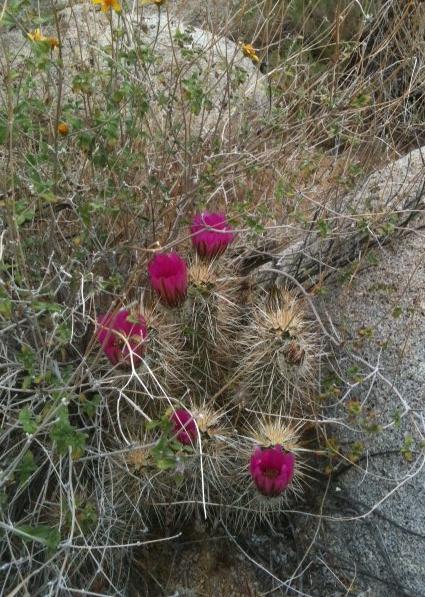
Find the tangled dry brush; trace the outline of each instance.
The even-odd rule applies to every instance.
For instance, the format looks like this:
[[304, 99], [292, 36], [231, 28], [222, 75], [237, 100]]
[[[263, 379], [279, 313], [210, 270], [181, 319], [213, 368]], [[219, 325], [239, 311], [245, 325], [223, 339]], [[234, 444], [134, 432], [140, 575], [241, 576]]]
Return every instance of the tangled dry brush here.
[[[0, 112], [1, 191], [0, 274], [0, 428], [0, 583], [5, 594], [124, 594], [130, 577], [133, 548], [174, 537], [185, 521], [199, 519], [238, 531], [258, 522], [270, 524], [285, 512], [306, 507], [306, 497], [327, 468], [326, 418], [320, 400], [325, 338], [314, 303], [332, 266], [322, 269], [319, 256], [314, 278], [301, 266], [288, 276], [272, 267], [287, 247], [314, 232], [319, 240], [348, 238], [363, 223], [353, 204], [339, 220], [340, 201], [372, 167], [423, 141], [423, 4], [419, 2], [382, 2], [370, 16], [360, 2], [341, 2], [331, 18], [301, 10], [298, 2], [237, 3], [226, 16], [213, 3], [197, 14], [194, 25], [184, 28], [164, 2], [145, 8], [101, 1], [104, 12], [78, 5], [39, 13], [29, 3], [9, 2], [0, 10], [2, 33]], [[381, 215], [367, 227], [385, 238], [398, 227], [389, 213], [384, 223]], [[99, 31], [98, 40], [83, 41], [90, 28]], [[355, 32], [345, 26], [354, 13]], [[213, 32], [200, 35], [200, 23]]]

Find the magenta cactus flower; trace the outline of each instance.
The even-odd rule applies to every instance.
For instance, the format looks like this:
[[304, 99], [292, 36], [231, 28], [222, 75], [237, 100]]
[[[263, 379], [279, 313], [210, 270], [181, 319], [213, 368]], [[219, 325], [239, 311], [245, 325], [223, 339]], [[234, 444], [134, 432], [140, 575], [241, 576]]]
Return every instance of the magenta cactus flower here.
[[139, 364], [143, 357], [144, 351], [144, 344], [147, 337], [147, 327], [144, 319], [140, 314], [133, 318], [128, 310], [121, 310], [114, 314], [108, 314], [100, 315], [97, 319], [98, 328], [96, 334], [99, 341], [106, 355], [113, 364], [121, 363], [122, 364], [131, 365], [131, 356], [135, 365]]
[[277, 446], [266, 448], [257, 447], [251, 457], [249, 470], [252, 478], [259, 492], [265, 496], [270, 497], [277, 497], [286, 489], [293, 480], [295, 463], [295, 458], [294, 454], [284, 451], [280, 445], [275, 445]]
[[194, 216], [191, 227], [192, 242], [198, 255], [201, 257], [213, 258], [222, 254], [233, 241], [235, 237], [232, 227], [228, 223], [224, 214], [220, 213], [213, 213], [205, 212]]
[[162, 302], [170, 307], [175, 307], [184, 302], [186, 295], [188, 282], [186, 262], [174, 251], [169, 253], [158, 254], [148, 263], [148, 271], [151, 285], [160, 297]]
[[178, 442], [184, 445], [190, 445], [196, 442], [197, 436], [197, 429], [195, 421], [190, 412], [184, 409], [178, 409], [171, 415], [170, 419], [172, 426], [172, 432]]

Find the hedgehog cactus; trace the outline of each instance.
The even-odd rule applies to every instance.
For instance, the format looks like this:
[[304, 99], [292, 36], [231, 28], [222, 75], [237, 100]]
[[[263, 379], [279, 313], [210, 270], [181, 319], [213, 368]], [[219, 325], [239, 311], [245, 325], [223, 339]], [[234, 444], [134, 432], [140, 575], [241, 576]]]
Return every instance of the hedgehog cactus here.
[[[142, 430], [146, 444], [126, 439], [126, 444], [135, 445], [124, 457], [126, 475], [121, 465], [120, 490], [127, 501], [145, 514], [165, 508], [181, 521], [197, 510], [204, 515], [217, 509], [226, 517], [237, 522], [242, 511], [255, 518], [280, 512], [302, 493], [309, 451], [302, 447], [304, 435], [303, 418], [307, 412], [312, 420], [315, 373], [320, 360], [319, 338], [305, 304], [292, 290], [276, 287], [264, 291], [254, 300], [248, 294], [248, 305], [241, 300], [246, 281], [232, 260], [223, 254], [236, 236], [222, 213], [202, 213], [193, 218], [191, 229], [192, 250], [158, 254], [148, 263], [148, 278], [154, 299], [141, 308], [139, 318], [132, 319], [120, 333], [116, 331], [125, 315], [115, 319], [100, 318], [98, 338], [107, 356], [113, 363], [126, 362], [131, 349], [134, 368], [130, 374], [143, 389], [134, 397], [132, 414], [122, 413], [128, 428]], [[122, 345], [117, 339], [121, 335], [128, 340]]]
[[318, 363], [319, 339], [312, 322], [308, 319], [306, 309], [302, 302], [294, 293], [284, 289], [273, 289], [271, 297], [267, 298], [264, 305], [256, 305], [252, 307], [250, 321], [241, 333], [238, 342], [241, 357], [239, 366], [240, 394], [244, 401], [251, 403], [253, 399], [262, 404], [271, 402], [278, 406], [282, 405], [290, 411], [297, 408], [302, 412], [311, 411], [312, 406], [308, 397], [310, 388], [314, 386], [314, 376]]
[[226, 353], [229, 345], [237, 332], [236, 326], [238, 319], [238, 280], [230, 268], [224, 268], [220, 261], [202, 261], [195, 257], [190, 265], [189, 274], [188, 300], [183, 311], [184, 317], [184, 325], [187, 335], [187, 343], [191, 365], [192, 377], [199, 387], [199, 383], [203, 384], [209, 391], [217, 390], [222, 381], [223, 371], [228, 360]]

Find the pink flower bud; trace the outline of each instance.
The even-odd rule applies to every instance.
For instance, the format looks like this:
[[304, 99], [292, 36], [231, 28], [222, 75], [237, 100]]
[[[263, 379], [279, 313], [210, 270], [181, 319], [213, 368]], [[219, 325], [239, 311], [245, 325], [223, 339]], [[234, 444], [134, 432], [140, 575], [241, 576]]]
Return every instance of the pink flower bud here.
[[294, 454], [284, 451], [280, 445], [268, 448], [257, 447], [251, 457], [249, 470], [252, 478], [257, 488], [261, 494], [270, 497], [275, 497], [280, 495], [288, 486], [292, 481], [294, 473], [295, 459]]
[[196, 424], [190, 412], [184, 409], [178, 409], [171, 415], [170, 419], [172, 426], [172, 432], [178, 442], [184, 445], [190, 445], [195, 443], [197, 438], [197, 429]]
[[188, 282], [187, 279], [187, 266], [185, 261], [175, 252], [158, 254], [149, 262], [148, 267], [150, 282], [153, 288], [159, 295], [163, 303], [170, 307], [175, 307], [184, 302], [186, 295]]
[[235, 237], [231, 227], [228, 223], [224, 214], [220, 213], [213, 213], [205, 212], [194, 216], [191, 227], [192, 242], [199, 256], [211, 258], [221, 255], [226, 249], [228, 245], [232, 243]]
[[144, 343], [147, 337], [147, 327], [144, 318], [140, 315], [135, 316], [133, 322], [129, 310], [121, 310], [115, 314], [100, 315], [97, 319], [98, 328], [96, 334], [99, 341], [106, 355], [113, 364], [122, 363], [127, 365], [131, 365], [131, 356], [133, 359], [133, 363], [137, 366], [140, 362], [144, 353]]

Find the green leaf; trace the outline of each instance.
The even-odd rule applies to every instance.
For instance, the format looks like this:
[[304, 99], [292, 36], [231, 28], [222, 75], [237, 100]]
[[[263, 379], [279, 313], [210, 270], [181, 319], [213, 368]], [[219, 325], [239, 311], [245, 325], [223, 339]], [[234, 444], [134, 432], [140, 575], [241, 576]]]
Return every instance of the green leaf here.
[[90, 400], [86, 399], [83, 403], [83, 411], [87, 416], [92, 417], [96, 414], [96, 410], [99, 405], [101, 401], [100, 395], [96, 394]]
[[401, 415], [399, 409], [396, 409], [393, 414], [393, 420], [396, 428], [400, 428], [401, 424]]
[[34, 213], [35, 213], [33, 209], [21, 209], [23, 210], [16, 214], [16, 222], [18, 226], [20, 226], [26, 222], [32, 221], [34, 217]]
[[155, 462], [155, 464], [159, 470], [167, 470], [176, 467], [176, 458], [175, 453], [169, 445], [169, 439], [167, 435], [163, 435], [154, 447], [152, 448], [151, 453]]
[[246, 224], [251, 230], [257, 234], [262, 234], [265, 230], [264, 226], [255, 218], [248, 215], [245, 219]]
[[20, 351], [17, 355], [18, 360], [22, 364], [26, 371], [32, 372], [35, 365], [35, 355], [31, 348], [25, 345], [22, 345]]
[[6, 144], [8, 136], [8, 128], [6, 124], [0, 124], [0, 145]]
[[404, 439], [404, 442], [400, 450], [403, 457], [407, 462], [412, 462], [414, 457], [413, 453], [414, 441], [413, 437], [410, 435], [406, 435]]
[[207, 110], [212, 109], [212, 104], [205, 93], [202, 86], [203, 82], [199, 80], [199, 73], [193, 73], [190, 77], [182, 81], [182, 85], [186, 96], [189, 101], [191, 112], [196, 115], [199, 115], [203, 107]]
[[37, 312], [43, 311], [47, 311], [51, 313], [57, 313], [62, 311], [62, 306], [56, 303], [51, 303], [44, 301], [33, 301], [32, 304], [33, 309]]
[[371, 338], [373, 335], [373, 329], [370, 327], [363, 327], [358, 330], [358, 335], [362, 337]]
[[12, 302], [10, 299], [2, 297], [1, 299], [0, 297], [0, 315], [1, 315], [7, 319], [10, 319], [12, 314]]
[[49, 527], [42, 525], [35, 527], [28, 525], [21, 525], [14, 528], [15, 532], [22, 537], [24, 541], [35, 541], [44, 545], [50, 550], [55, 551], [57, 548], [61, 539], [60, 534], [58, 529]]
[[157, 420], [150, 420], [152, 421], [148, 421], [145, 426], [146, 428], [146, 430], [153, 430], [158, 428], [161, 427], [161, 421]]
[[25, 407], [20, 411], [19, 416], [19, 420], [25, 432], [32, 435], [36, 432], [38, 427], [36, 423], [34, 415], [30, 412], [29, 408]]
[[326, 238], [331, 232], [331, 229], [328, 222], [326, 220], [322, 219], [318, 219], [317, 222], [317, 226], [319, 230], [319, 234], [322, 238]]
[[60, 409], [58, 419], [53, 426], [50, 435], [50, 439], [55, 443], [58, 454], [65, 455], [70, 447], [71, 449], [73, 459], [78, 459], [84, 452], [87, 435], [73, 427], [69, 420], [68, 410], [65, 406]]
[[79, 508], [77, 511], [76, 517], [79, 524], [83, 533], [87, 533], [96, 526], [98, 518], [98, 514], [94, 504], [88, 502], [83, 508]]
[[171, 457], [160, 457], [156, 459], [156, 465], [159, 470], [169, 470], [175, 467], [176, 466], [176, 462], [175, 458], [170, 456]]
[[28, 450], [24, 455], [22, 459], [17, 468], [17, 472], [19, 477], [19, 482], [21, 485], [25, 483], [35, 471], [37, 467], [34, 460], [34, 456], [31, 450]]

